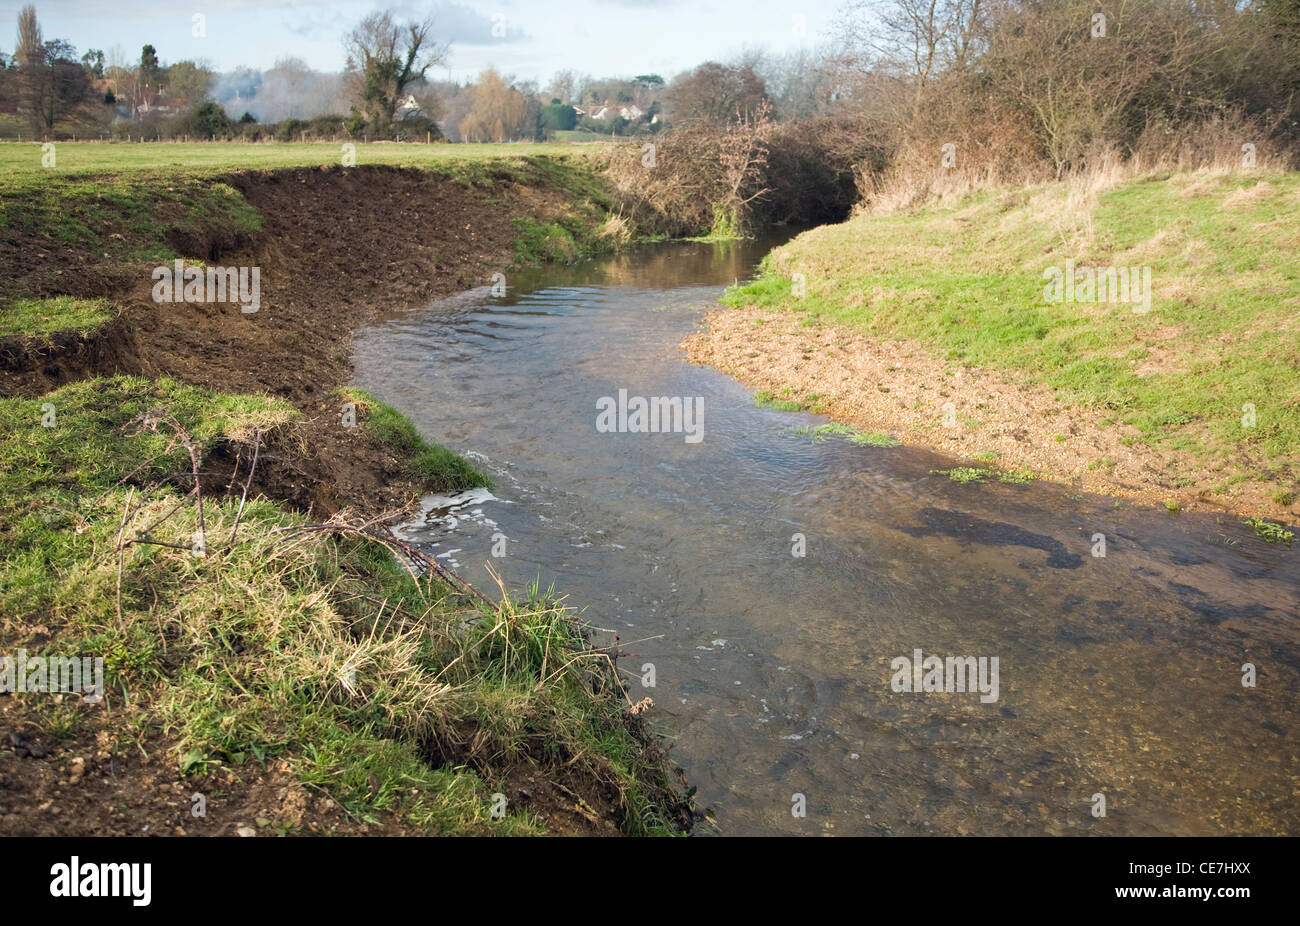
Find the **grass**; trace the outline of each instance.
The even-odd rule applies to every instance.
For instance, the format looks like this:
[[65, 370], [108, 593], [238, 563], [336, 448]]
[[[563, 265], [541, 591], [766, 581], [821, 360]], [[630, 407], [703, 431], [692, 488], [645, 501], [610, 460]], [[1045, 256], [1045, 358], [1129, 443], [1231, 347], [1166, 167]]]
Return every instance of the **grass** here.
[[[550, 594], [534, 588], [495, 607], [473, 603], [431, 578], [413, 579], [383, 542], [339, 522], [316, 526], [266, 500], [207, 494], [201, 510], [193, 499], [189, 444], [199, 455], [201, 470], [220, 447], [247, 449], [254, 434], [273, 434], [294, 420], [293, 408], [274, 398], [220, 394], [167, 381], [120, 377], [71, 384], [37, 399], [0, 398], [0, 651], [102, 656], [106, 666], [106, 700], [97, 707], [35, 694], [17, 695], [22, 710], [45, 732], [68, 739], [104, 726], [115, 751], [149, 751], [162, 735], [179, 770], [195, 776], [225, 765], [249, 768], [282, 759], [305, 786], [328, 794], [358, 820], [392, 816], [418, 831], [441, 834], [542, 832], [541, 822], [511, 805], [500, 821], [491, 817], [492, 796], [511, 767], [560, 768], [587, 775], [623, 797], [625, 832], [668, 832], [656, 808], [665, 774], [629, 728], [625, 696], [586, 644], [586, 632]], [[410, 435], [375, 405], [370, 408], [378, 439], [402, 442]], [[276, 833], [291, 829], [267, 820]]]
[[0, 337], [42, 337], [61, 331], [76, 331], [84, 334], [103, 326], [113, 318], [113, 309], [107, 300], [59, 296], [48, 298], [20, 298], [0, 306]]
[[[184, 173], [220, 174], [235, 170], [257, 170], [311, 166], [336, 166], [342, 164], [343, 152], [342, 142], [266, 143], [215, 142], [211, 143], [113, 143], [57, 142], [55, 168], [42, 168], [40, 143], [0, 143], [0, 176], [19, 178], [33, 176], [63, 176], [79, 174]], [[468, 170], [465, 164], [515, 162], [538, 157], [569, 160], [598, 156], [604, 146], [555, 143], [462, 144], [391, 144], [355, 142], [356, 165], [381, 165], [449, 170]]]
[[1287, 530], [1283, 526], [1257, 517], [1246, 519], [1243, 523], [1252, 528], [1259, 537], [1270, 543], [1284, 543], [1290, 546], [1294, 540], [1294, 532]]
[[[1227, 457], [1259, 479], [1300, 462], [1300, 174], [1224, 173], [1134, 179], [1081, 203], [1066, 183], [1006, 193], [979, 192], [953, 205], [885, 216], [863, 216], [808, 232], [772, 252], [759, 279], [728, 291], [725, 302], [797, 313], [881, 339], [914, 339], [954, 364], [1015, 371], [1028, 383], [1046, 383], [1062, 403], [1081, 405], [1133, 428], [1138, 442], [1211, 460]], [[1044, 272], [1069, 260], [1080, 266], [1150, 267], [1154, 294], [1150, 311], [1141, 315], [1125, 304], [1047, 302]], [[791, 278], [804, 273], [808, 286], [804, 299], [793, 298]]]
[[492, 487], [492, 481], [488, 475], [451, 450], [424, 440], [411, 421], [391, 406], [378, 401], [361, 389], [342, 387], [334, 391], [335, 395], [355, 406], [359, 424], [366, 430], [373, 441], [388, 448], [396, 455], [409, 458], [412, 473], [424, 480], [426, 489], [435, 492], [456, 492], [477, 487]]
[[797, 428], [796, 434], [810, 437], [815, 441], [820, 441], [832, 436], [842, 437], [855, 445], [887, 448], [897, 446], [901, 443], [891, 435], [875, 432], [870, 432], [840, 423], [831, 423], [823, 425]]
[[947, 470], [933, 470], [934, 474], [947, 476], [951, 481], [961, 484], [981, 483], [990, 480], [994, 480], [1006, 484], [1017, 484], [1022, 485], [1033, 481], [1035, 477], [1033, 473], [1028, 471], [1003, 471], [980, 467], [957, 467]]
[[755, 407], [791, 412], [804, 410], [805, 403], [798, 400], [783, 398], [768, 390], [757, 390], [754, 396]]
[[[0, 180], [4, 206], [0, 213], [0, 238], [35, 233], [44, 253], [32, 257], [48, 257], [63, 249], [90, 252], [109, 263], [144, 261], [166, 262], [181, 256], [169, 243], [170, 235], [219, 228], [234, 235], [251, 236], [263, 227], [263, 217], [233, 187], [196, 174], [120, 174], [89, 177], [17, 172]], [[13, 281], [3, 281], [0, 291], [11, 299], [22, 299], [29, 294], [13, 291]]]

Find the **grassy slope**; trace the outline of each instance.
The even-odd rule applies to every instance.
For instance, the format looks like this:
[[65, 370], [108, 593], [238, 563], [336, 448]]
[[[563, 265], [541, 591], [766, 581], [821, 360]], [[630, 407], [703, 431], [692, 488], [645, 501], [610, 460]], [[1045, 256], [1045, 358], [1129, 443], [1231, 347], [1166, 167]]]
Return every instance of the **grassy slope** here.
[[[490, 819], [490, 798], [513, 768], [566, 766], [621, 797], [625, 832], [665, 832], [658, 809], [676, 793], [661, 760], [632, 732], [623, 695], [566, 611], [535, 588], [497, 611], [469, 605], [436, 582], [414, 582], [382, 544], [350, 534], [303, 532], [303, 518], [270, 502], [207, 497], [203, 511], [206, 554], [192, 553], [200, 513], [188, 492], [190, 459], [167, 423], [147, 413], [166, 408], [202, 448], [246, 446], [254, 427], [271, 434], [296, 417], [292, 407], [265, 397], [224, 395], [163, 380], [119, 378], [78, 382], [36, 399], [0, 398], [0, 538], [0, 650], [104, 655], [108, 669], [107, 723], [118, 748], [147, 748], [149, 732], [162, 728], [185, 771], [281, 756], [306, 784], [322, 789], [359, 818], [391, 810], [405, 825], [433, 833], [542, 831], [538, 819], [510, 808], [504, 821]], [[238, 167], [321, 163], [315, 146], [282, 146], [256, 166], [240, 162], [253, 146], [60, 146], [59, 171], [32, 169], [7, 148], [0, 228], [37, 227], [53, 247], [123, 262], [168, 260], [175, 256], [165, 237], [168, 225], [219, 226], [252, 235], [262, 218], [236, 191], [213, 178]], [[572, 225], [588, 229], [601, 208], [599, 179], [580, 162], [564, 158], [486, 159], [487, 150], [448, 160], [446, 146], [434, 150], [437, 170], [470, 187], [505, 179], [560, 190], [576, 204]], [[429, 490], [450, 491], [488, 483], [487, 477], [453, 452], [426, 442], [400, 414], [356, 390], [344, 390], [372, 439], [407, 460]], [[66, 297], [30, 301], [7, 285], [0, 294], [4, 332], [28, 336], [98, 324], [106, 304]], [[77, 737], [90, 721], [79, 701], [26, 697], [43, 731], [63, 740]], [[158, 148], [175, 149], [184, 166], [159, 167]], [[87, 153], [75, 174], [69, 148]], [[131, 542], [141, 530], [162, 545]], [[398, 146], [374, 146], [380, 159]]]
[[[1060, 401], [1085, 406], [1107, 419], [1132, 425], [1143, 443], [1184, 451], [1203, 459], [1230, 457], [1248, 475], [1287, 480], [1300, 459], [1300, 174], [1252, 176], [1222, 174], [1141, 179], [1102, 194], [1092, 203], [1065, 184], [1008, 193], [981, 192], [951, 207], [880, 217], [863, 217], [810, 231], [773, 253], [765, 276], [725, 297], [733, 305], [757, 304], [807, 314], [809, 323], [847, 324], [873, 337], [918, 339], [958, 365], [1011, 369], [1054, 388]], [[1080, 266], [1150, 266], [1155, 294], [1149, 314], [1137, 314], [1126, 305], [1048, 303], [1043, 297], [1045, 269], [1071, 258]], [[806, 275], [807, 297], [794, 299], [791, 280], [796, 272]], [[1243, 404], [1256, 406], [1257, 427], [1242, 427]], [[1154, 372], [1141, 369], [1145, 361], [1158, 361]]]
[[[108, 695], [101, 709], [32, 695], [27, 699], [46, 733], [71, 739], [102, 710], [119, 749], [148, 748], [152, 731], [163, 730], [185, 772], [276, 757], [363, 820], [390, 809], [408, 826], [435, 833], [543, 831], [526, 811], [491, 820], [491, 794], [501, 787], [484, 769], [508, 769], [533, 757], [574, 758], [627, 796], [630, 833], [662, 828], [644, 785], [660, 774], [623, 722], [626, 703], [608, 679], [593, 692], [600, 668], [594, 656], [580, 657], [585, 638], [563, 609], [536, 591], [496, 612], [464, 602], [435, 582], [416, 583], [382, 544], [354, 535], [302, 531], [303, 518], [262, 500], [240, 510], [239, 497], [207, 498], [202, 512], [185, 494], [191, 461], [171, 424], [151, 411], [165, 409], [205, 452], [225, 443], [247, 442], [257, 428], [268, 434], [294, 419], [293, 408], [272, 399], [217, 394], [165, 380], [122, 378], [78, 382], [36, 399], [0, 398], [0, 520], [4, 552], [0, 567], [0, 632], [5, 652], [100, 655], [106, 662]], [[466, 757], [477, 769], [428, 761], [441, 755]], [[375, 434], [389, 440], [381, 420]]]

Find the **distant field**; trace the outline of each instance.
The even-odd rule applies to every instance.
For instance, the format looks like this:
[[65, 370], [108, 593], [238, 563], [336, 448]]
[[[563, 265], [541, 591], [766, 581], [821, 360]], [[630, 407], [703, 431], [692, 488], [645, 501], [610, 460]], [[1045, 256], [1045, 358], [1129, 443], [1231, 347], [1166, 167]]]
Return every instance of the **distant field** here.
[[[343, 156], [343, 144], [331, 142], [293, 143], [134, 143], [56, 142], [54, 168], [43, 167], [40, 143], [0, 143], [0, 175], [7, 177], [38, 174], [44, 171], [66, 176], [81, 173], [111, 173], [175, 169], [219, 172], [242, 169], [262, 169], [340, 164]], [[458, 144], [358, 143], [356, 147], [356, 165], [437, 166], [455, 162], [542, 155], [583, 156], [600, 149], [603, 145], [552, 143]]]

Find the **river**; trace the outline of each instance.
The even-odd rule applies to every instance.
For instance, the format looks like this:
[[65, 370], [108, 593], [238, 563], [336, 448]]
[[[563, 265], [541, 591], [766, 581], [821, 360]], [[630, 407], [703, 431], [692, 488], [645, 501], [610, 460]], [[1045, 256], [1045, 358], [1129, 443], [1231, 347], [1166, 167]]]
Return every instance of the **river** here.
[[[796, 433], [826, 419], [756, 407], [749, 391], [721, 372], [688, 364], [678, 347], [727, 285], [750, 276], [771, 241], [652, 245], [610, 259], [517, 273], [502, 296], [485, 289], [383, 320], [357, 335], [354, 383], [406, 413], [428, 437], [474, 457], [497, 482], [491, 493], [426, 500], [426, 515], [403, 533], [481, 588], [496, 591], [485, 567], [490, 562], [512, 587], [553, 583], [585, 620], [620, 636], [632, 699], [654, 698], [650, 715], [724, 834], [1136, 834], [1295, 834], [1300, 813], [1296, 718], [1300, 647], [1300, 575], [1294, 550], [1263, 543], [1235, 517], [1157, 512], [1047, 483], [960, 485], [932, 472], [956, 462], [918, 448], [863, 446]], [[633, 397], [680, 397], [703, 408], [700, 432], [619, 433], [597, 428], [598, 403]]]

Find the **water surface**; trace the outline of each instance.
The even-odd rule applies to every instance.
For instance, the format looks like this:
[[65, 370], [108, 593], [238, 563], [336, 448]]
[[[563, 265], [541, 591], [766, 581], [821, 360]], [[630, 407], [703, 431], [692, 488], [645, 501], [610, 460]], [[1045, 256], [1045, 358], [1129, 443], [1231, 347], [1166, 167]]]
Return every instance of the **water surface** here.
[[[355, 383], [408, 414], [428, 437], [475, 456], [497, 482], [493, 491], [454, 501], [436, 498], [406, 535], [487, 591], [489, 562], [513, 585], [554, 583], [590, 623], [620, 634], [633, 698], [653, 697], [652, 719], [674, 739], [673, 753], [726, 834], [1297, 834], [1300, 785], [1295, 757], [1300, 589], [1296, 552], [1265, 544], [1234, 519], [1142, 510], [1054, 485], [957, 485], [932, 472], [955, 462], [912, 447], [876, 448], [797, 436], [796, 429], [825, 419], [755, 408], [750, 392], [721, 372], [687, 364], [678, 346], [729, 283], [749, 277], [768, 242], [655, 246], [608, 260], [517, 275], [501, 298], [484, 289], [385, 321], [358, 335]], [[691, 444], [682, 433], [598, 433], [597, 401], [622, 389], [632, 396], [703, 397], [703, 440]], [[984, 704], [978, 692], [896, 693], [891, 661], [916, 651], [942, 657], [998, 657], [999, 698]], [[1257, 668], [1257, 687], [1241, 685], [1246, 662]], [[655, 688], [640, 684], [643, 665], [654, 665]], [[1105, 557], [1093, 555], [1098, 532], [1106, 537]]]

